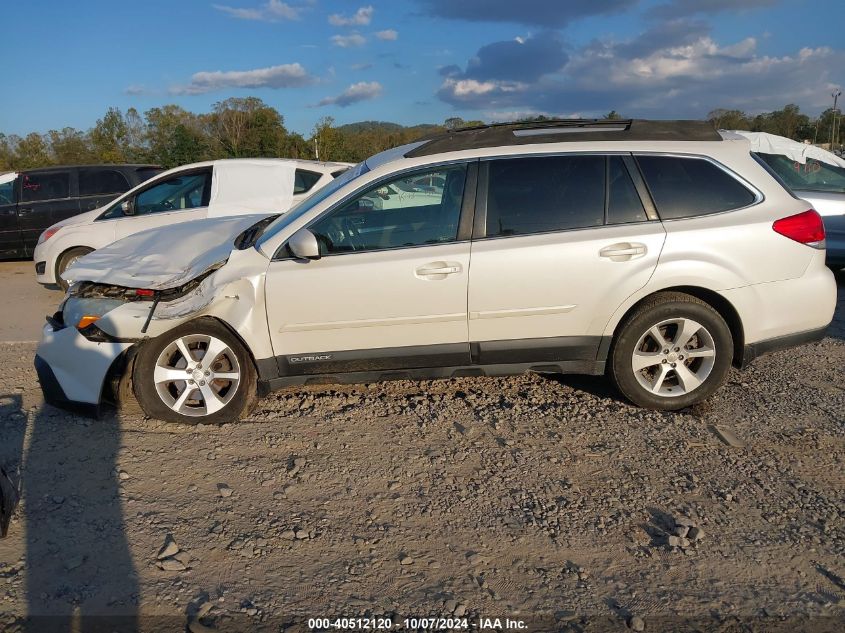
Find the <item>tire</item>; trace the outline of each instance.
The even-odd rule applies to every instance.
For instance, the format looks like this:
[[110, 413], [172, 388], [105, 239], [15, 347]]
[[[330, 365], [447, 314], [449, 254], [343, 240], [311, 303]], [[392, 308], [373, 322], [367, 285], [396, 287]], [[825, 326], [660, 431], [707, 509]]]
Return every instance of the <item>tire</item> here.
[[[132, 387], [138, 402], [145, 413], [150, 417], [170, 422], [189, 424], [223, 424], [237, 421], [249, 413], [257, 399], [257, 373], [252, 358], [240, 340], [223, 324], [211, 318], [201, 318], [173, 329], [141, 345], [138, 351], [132, 373]], [[203, 361], [207, 353], [215, 354], [210, 367]], [[194, 370], [189, 374], [187, 370], [188, 362], [185, 352], [191, 356], [190, 365]]]
[[608, 373], [619, 391], [634, 404], [646, 408], [660, 410], [678, 410], [700, 402], [711, 395], [723, 384], [732, 364], [733, 350], [733, 338], [729, 327], [719, 313], [707, 303], [689, 295], [669, 292], [656, 295], [639, 306], [624, 320], [612, 345]]
[[55, 273], [56, 282], [62, 290], [66, 291], [68, 287], [68, 283], [62, 279], [60, 275], [68, 269], [71, 264], [81, 257], [90, 253], [95, 249], [84, 247], [76, 247], [68, 250], [61, 254], [57, 261]]

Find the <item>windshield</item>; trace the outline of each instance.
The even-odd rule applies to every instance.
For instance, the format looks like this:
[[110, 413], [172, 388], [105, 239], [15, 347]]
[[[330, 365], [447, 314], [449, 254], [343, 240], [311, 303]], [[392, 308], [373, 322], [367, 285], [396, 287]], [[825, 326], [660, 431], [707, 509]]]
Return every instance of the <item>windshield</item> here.
[[370, 171], [365, 162], [361, 162], [343, 173], [334, 180], [310, 196], [306, 198], [276, 219], [272, 224], [265, 229], [260, 240], [262, 243], [322, 202], [337, 191], [353, 180]]

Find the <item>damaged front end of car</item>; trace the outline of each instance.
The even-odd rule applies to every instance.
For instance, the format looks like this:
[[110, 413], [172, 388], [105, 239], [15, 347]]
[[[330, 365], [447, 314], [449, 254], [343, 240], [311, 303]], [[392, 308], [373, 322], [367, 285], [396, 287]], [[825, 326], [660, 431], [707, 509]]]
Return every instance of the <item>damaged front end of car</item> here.
[[[173, 275], [174, 259], [168, 259], [165, 267], [151, 264], [148, 250], [134, 258], [128, 245], [119, 243], [94, 252], [96, 269], [83, 269], [75, 279], [92, 278], [73, 282], [57, 312], [47, 318], [34, 362], [46, 402], [99, 418], [104, 405], [119, 405], [132, 397], [131, 378], [133, 357], [145, 342], [190, 320], [203, 317], [215, 318], [259, 348], [270, 345], [265, 321], [260, 318], [264, 313], [263, 281], [268, 259], [243, 239], [248, 229], [241, 228], [233, 241], [231, 235], [212, 257], [206, 252], [184, 265], [178, 264], [180, 275]], [[219, 241], [219, 224], [209, 221], [206, 231], [218, 230], [214, 235]], [[192, 227], [194, 235], [204, 227]], [[120, 283], [108, 283], [111, 277]]]

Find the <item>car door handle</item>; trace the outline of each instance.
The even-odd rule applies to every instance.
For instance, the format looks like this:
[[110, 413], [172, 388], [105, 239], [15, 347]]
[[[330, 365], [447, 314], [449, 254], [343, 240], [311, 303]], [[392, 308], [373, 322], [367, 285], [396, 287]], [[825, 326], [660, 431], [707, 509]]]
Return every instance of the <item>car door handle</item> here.
[[19, 207], [18, 211], [18, 215], [20, 216], [27, 215], [33, 211], [34, 210], [30, 208], [26, 208], [20, 209]]
[[641, 243], [633, 243], [623, 242], [610, 245], [603, 248], [598, 252], [601, 257], [612, 259], [610, 261], [625, 261], [644, 256], [647, 252], [647, 247]]
[[461, 272], [461, 268], [460, 264], [452, 262], [431, 262], [416, 269], [416, 275], [420, 277], [426, 277], [435, 276], [438, 278], [442, 278], [447, 275], [454, 274]]

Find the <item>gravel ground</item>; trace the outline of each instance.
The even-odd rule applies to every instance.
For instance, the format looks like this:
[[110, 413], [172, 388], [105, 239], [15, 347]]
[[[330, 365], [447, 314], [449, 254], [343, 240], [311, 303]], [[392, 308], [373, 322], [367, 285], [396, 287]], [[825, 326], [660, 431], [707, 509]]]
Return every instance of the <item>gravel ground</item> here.
[[43, 405], [32, 365], [32, 343], [0, 343], [0, 463], [13, 472], [21, 465], [23, 501], [0, 548], [0, 630], [29, 630], [26, 619], [62, 630], [90, 630], [98, 623], [110, 630], [307, 630], [302, 618], [387, 615], [400, 625], [405, 617], [453, 616], [479, 631], [480, 617], [522, 620], [529, 631], [718, 630], [842, 631], [845, 625], [845, 289], [840, 282], [839, 310], [828, 337], [820, 343], [760, 358], [748, 371], [732, 373], [726, 386], [704, 405], [673, 414], [642, 411], [620, 401], [602, 378], [531, 376], [306, 388], [279, 392], [263, 399], [250, 421], [222, 427], [187, 427], [124, 416], [95, 422]]

